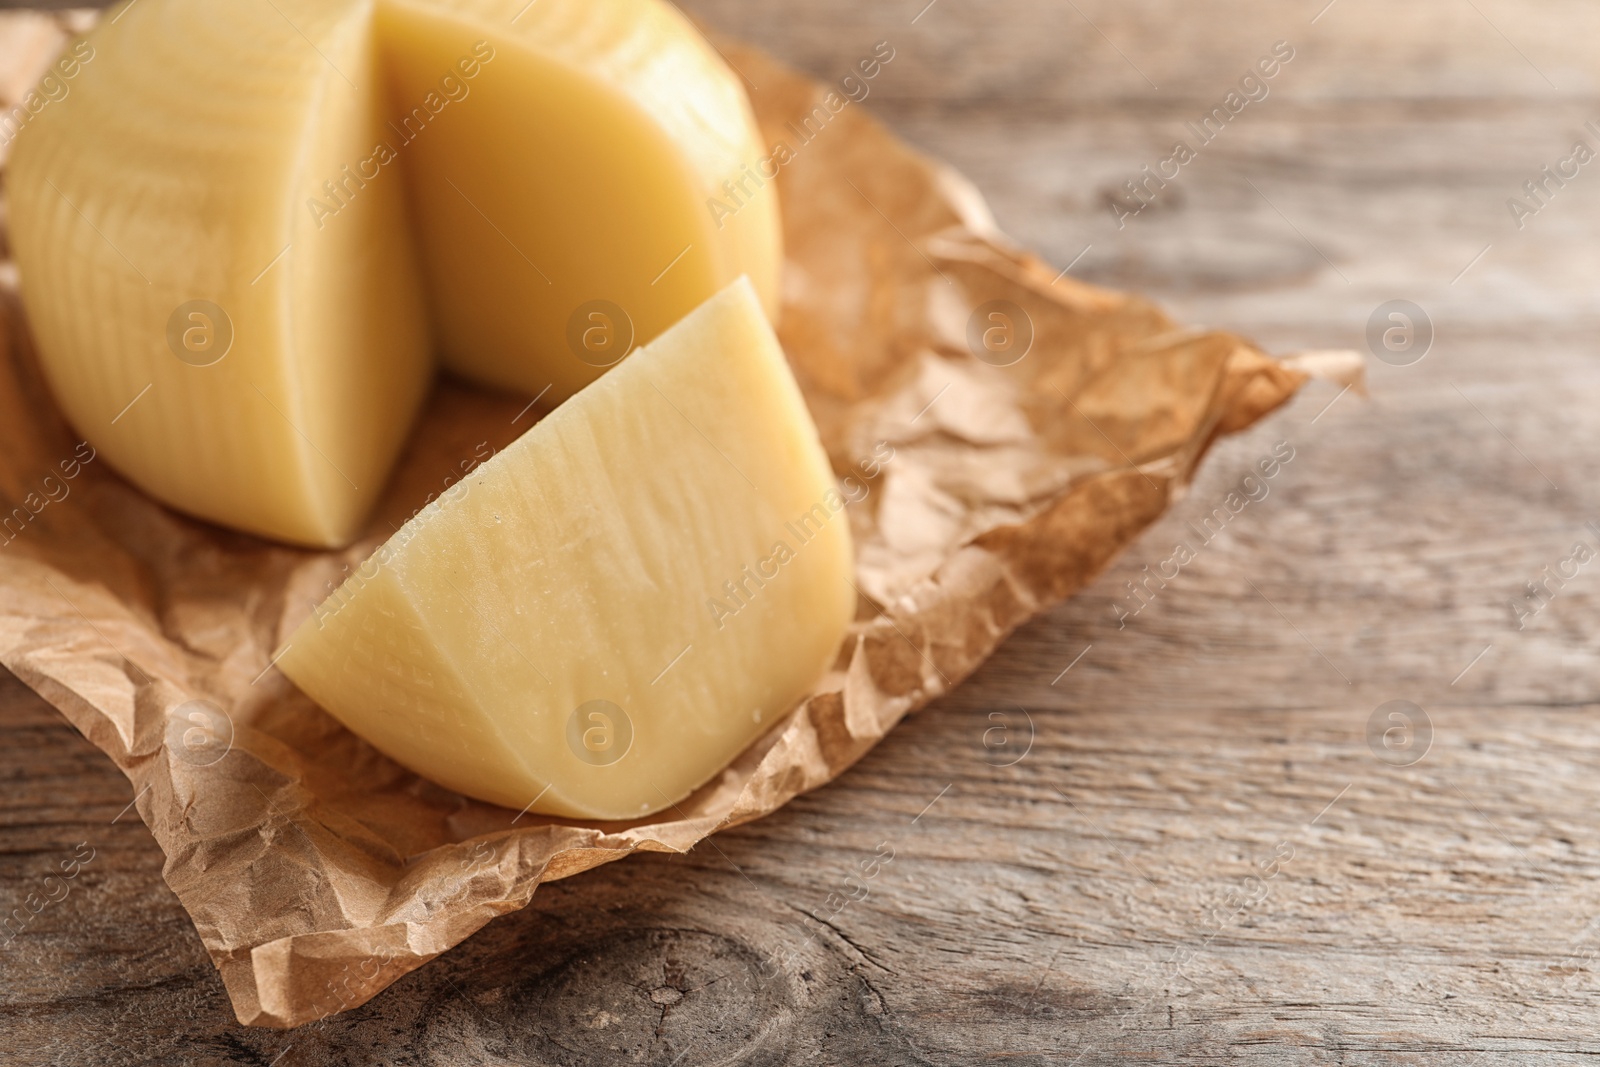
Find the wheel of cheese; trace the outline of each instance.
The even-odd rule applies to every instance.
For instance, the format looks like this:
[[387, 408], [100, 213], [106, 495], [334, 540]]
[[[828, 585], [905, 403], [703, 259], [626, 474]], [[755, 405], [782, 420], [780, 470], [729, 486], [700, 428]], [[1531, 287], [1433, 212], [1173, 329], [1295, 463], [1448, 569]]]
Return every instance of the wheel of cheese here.
[[[772, 312], [780, 254], [776, 192], [745, 177], [762, 154], [744, 88], [714, 50], [678, 11], [657, 0], [136, 0], [107, 15], [61, 70], [60, 90], [19, 131], [7, 177], [13, 245], [45, 375], [68, 418], [111, 464], [151, 495], [188, 514], [263, 536], [314, 546], [341, 546], [357, 535], [405, 439], [437, 364], [480, 382], [557, 401], [572, 395], [742, 273]], [[749, 194], [730, 215], [725, 184], [742, 180]]]

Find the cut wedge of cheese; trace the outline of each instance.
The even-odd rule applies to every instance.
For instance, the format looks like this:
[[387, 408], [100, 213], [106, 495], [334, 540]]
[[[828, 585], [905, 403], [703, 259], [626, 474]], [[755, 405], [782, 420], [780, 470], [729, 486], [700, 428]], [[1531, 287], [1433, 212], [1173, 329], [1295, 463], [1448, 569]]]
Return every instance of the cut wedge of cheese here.
[[258, 534], [308, 545], [343, 545], [358, 533], [425, 395], [436, 358], [478, 381], [562, 400], [743, 272], [752, 275], [770, 310], [775, 304], [780, 239], [771, 185], [730, 216], [707, 205], [761, 156], [755, 124], [738, 80], [684, 16], [656, 0], [137, 0], [106, 17], [89, 36], [65, 91], [20, 131], [7, 177], [13, 245], [45, 375], [69, 418], [109, 461], [150, 494], [188, 513]]
[[462, 793], [517, 809], [596, 819], [632, 819], [671, 806], [713, 777], [801, 697], [832, 663], [855, 607], [848, 515], [806, 407], [750, 284], [731, 285], [482, 465], [403, 527], [293, 633], [277, 664], [299, 687], [358, 734], [409, 768]]

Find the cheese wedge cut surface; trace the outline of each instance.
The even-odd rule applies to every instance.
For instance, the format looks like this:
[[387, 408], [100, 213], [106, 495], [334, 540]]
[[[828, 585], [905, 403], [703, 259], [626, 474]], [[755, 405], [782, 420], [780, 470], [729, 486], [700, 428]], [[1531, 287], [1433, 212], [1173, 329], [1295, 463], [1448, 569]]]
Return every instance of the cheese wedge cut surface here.
[[848, 515], [808, 412], [751, 285], [741, 278], [545, 419], [414, 517], [293, 633], [277, 664], [300, 688], [357, 733], [410, 769], [459, 792], [516, 809], [595, 819], [633, 819], [671, 806], [707, 782], [808, 692], [833, 662], [855, 608]]
[[780, 253], [776, 193], [769, 183], [732, 215], [711, 208], [763, 155], [743, 87], [689, 21], [657, 0], [139, 0], [100, 22], [82, 45], [66, 90], [20, 130], [7, 176], [12, 241], [45, 376], [70, 420], [132, 482], [178, 510], [253, 533], [307, 545], [342, 546], [360, 531], [425, 396], [436, 361], [485, 384], [563, 400], [744, 272], [774, 310]]
[[[393, 0], [379, 5], [377, 22], [398, 130], [413, 139], [401, 150], [445, 365], [468, 378], [534, 395], [550, 386], [546, 400], [562, 400], [594, 379], [635, 345], [651, 340], [741, 273], [750, 275], [770, 314], [776, 315], [781, 238], [775, 187], [749, 175], [759, 158], [759, 138], [742, 84], [680, 13], [665, 3], [526, 0]], [[737, 213], [714, 207], [730, 198], [722, 182], [743, 180], [749, 199]], [[486, 45], [493, 55], [471, 80], [459, 76], [458, 62]], [[449, 102], [430, 119], [429, 98]], [[440, 85], [452, 70], [456, 86]]]

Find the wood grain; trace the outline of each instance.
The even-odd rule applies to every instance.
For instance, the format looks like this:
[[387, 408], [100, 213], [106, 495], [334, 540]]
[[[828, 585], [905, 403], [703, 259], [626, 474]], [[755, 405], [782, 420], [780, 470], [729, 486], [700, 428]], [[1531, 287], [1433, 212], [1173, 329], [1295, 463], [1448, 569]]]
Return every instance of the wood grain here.
[[[1519, 231], [1504, 203], [1600, 117], [1600, 10], [1574, 0], [1522, 7], [1505, 0], [1313, 3], [1017, 0], [771, 5], [749, 0], [700, 0], [687, 6], [709, 25], [747, 37], [817, 75], [841, 74], [880, 39], [898, 50], [867, 105], [905, 136], [971, 175], [1016, 237], [1088, 279], [1147, 291], [1189, 321], [1240, 330], [1277, 349], [1363, 346], [1367, 319], [1386, 300], [1416, 301], [1436, 330], [1427, 358], [1404, 368], [1373, 361], [1372, 401], [1322, 388], [1213, 454], [1191, 495], [1093, 588], [1015, 635], [973, 681], [903, 726], [838, 783], [680, 857], [645, 855], [542, 889], [530, 909], [504, 918], [363, 1007], [288, 1034], [239, 1028], [184, 913], [160, 879], [162, 860], [111, 765], [14, 679], [0, 681], [0, 904], [15, 908], [86, 841], [94, 859], [0, 951], [0, 1060], [22, 1064], [1013, 1064], [1022, 1067], [1130, 1062], [1561, 1064], [1592, 1061], [1600, 975], [1600, 741], [1594, 623], [1600, 604], [1600, 560], [1581, 570], [1521, 629], [1507, 604], [1581, 542], [1599, 547], [1599, 363], [1600, 169], [1586, 168]], [[1106, 203], [1281, 38], [1297, 49], [1265, 100], [1251, 104], [1147, 209], [1119, 230]], [[1123, 627], [1128, 592], [1281, 441], [1295, 458]], [[1422, 758], [1369, 743], [1369, 719], [1393, 699], [1420, 705], [1433, 734]]]

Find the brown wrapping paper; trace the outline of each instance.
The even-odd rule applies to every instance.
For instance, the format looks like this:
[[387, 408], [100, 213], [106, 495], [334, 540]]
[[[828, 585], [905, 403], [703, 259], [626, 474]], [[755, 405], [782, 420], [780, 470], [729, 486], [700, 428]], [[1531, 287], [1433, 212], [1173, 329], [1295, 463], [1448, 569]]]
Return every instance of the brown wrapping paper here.
[[[1073, 282], [1009, 243], [994, 227], [979, 195], [957, 175], [909, 150], [853, 104], [750, 49], [726, 43], [723, 51], [748, 79], [767, 141], [788, 147], [778, 175], [788, 253], [780, 334], [837, 469], [867, 491], [849, 510], [858, 551], [859, 614], [832, 670], [805, 701], [713, 782], [672, 810], [636, 824], [576, 824], [472, 802], [408, 773], [341, 728], [270, 666], [270, 654], [341, 576], [484, 449], [502, 447], [532, 423], [524, 400], [441, 382], [365, 539], [341, 554], [292, 550], [179, 517], [126, 484], [63, 420], [43, 384], [14, 298], [5, 300], [5, 356], [0, 362], [0, 503], [11, 522], [0, 535], [0, 661], [52, 703], [130, 778], [140, 814], [167, 856], [163, 875], [190, 914], [243, 1023], [290, 1027], [360, 1003], [503, 913], [527, 905], [537, 886], [643, 850], [686, 850], [715, 830], [757, 818], [842, 774], [901, 719], [959, 683], [1019, 624], [1084, 585], [1166, 508], [1217, 436], [1244, 428], [1292, 396], [1306, 375], [1227, 334], [1180, 330], [1147, 301]], [[9, 15], [0, 26], [1, 91], [14, 103], [65, 41], [58, 20]], [[208, 700], [222, 715], [191, 720], [192, 700]]]

